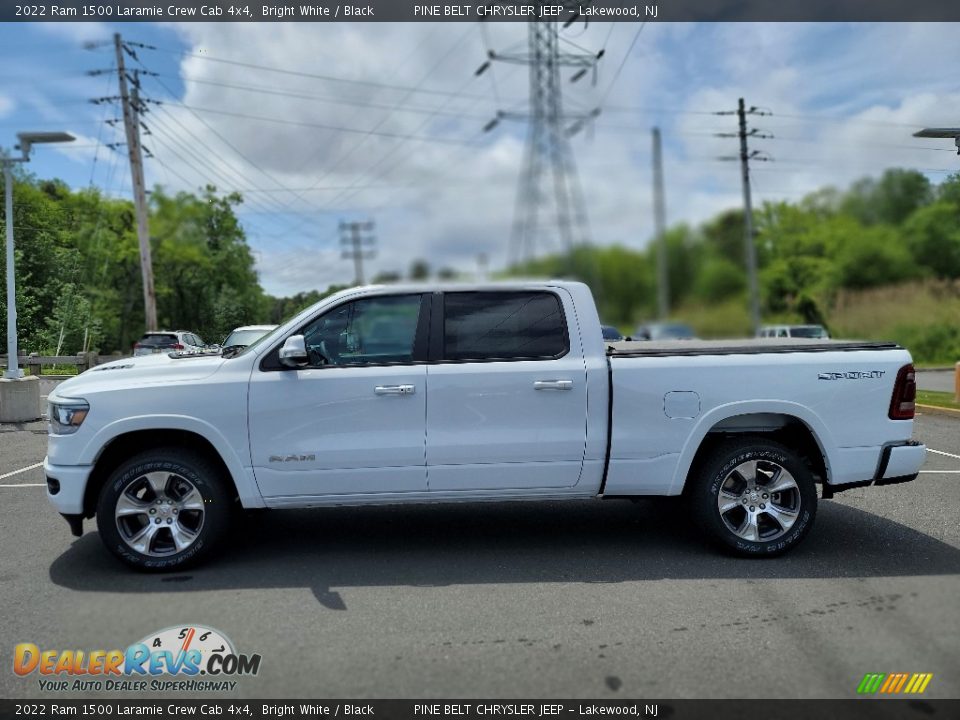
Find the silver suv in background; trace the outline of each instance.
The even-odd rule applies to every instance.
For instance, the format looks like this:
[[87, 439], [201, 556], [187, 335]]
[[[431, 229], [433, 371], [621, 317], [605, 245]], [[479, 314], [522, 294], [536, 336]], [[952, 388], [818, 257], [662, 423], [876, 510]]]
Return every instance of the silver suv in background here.
[[824, 326], [817, 324], [808, 324], [804, 325], [770, 325], [761, 327], [757, 334], [757, 337], [764, 338], [797, 338], [820, 339], [830, 339], [830, 335]]
[[200, 352], [210, 349], [200, 337], [193, 333], [185, 331], [156, 331], [145, 333], [133, 346], [133, 356], [141, 356], [164, 352]]
[[236, 328], [227, 336], [221, 344], [222, 350], [226, 353], [242, 349], [252, 344], [260, 339], [270, 332], [278, 327], [277, 325], [251, 325]]

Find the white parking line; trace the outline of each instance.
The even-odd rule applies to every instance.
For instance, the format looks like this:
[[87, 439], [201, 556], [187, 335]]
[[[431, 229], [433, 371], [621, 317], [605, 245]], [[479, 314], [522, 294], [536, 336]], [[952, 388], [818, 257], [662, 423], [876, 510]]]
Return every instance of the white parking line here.
[[960, 459], [960, 455], [955, 454], [943, 451], [936, 450], [928, 447], [927, 449], [928, 451], [936, 454], [945, 456], [957, 459]]
[[43, 466], [43, 462], [40, 462], [33, 465], [26, 467], [4, 474], [0, 475], [0, 480], [2, 480], [24, 472], [38, 468]]
[[44, 487], [47, 485], [44, 483], [23, 483], [21, 484], [0, 484], [0, 488], [30, 487]]
[[960, 470], [921, 470], [919, 474], [960, 474]]

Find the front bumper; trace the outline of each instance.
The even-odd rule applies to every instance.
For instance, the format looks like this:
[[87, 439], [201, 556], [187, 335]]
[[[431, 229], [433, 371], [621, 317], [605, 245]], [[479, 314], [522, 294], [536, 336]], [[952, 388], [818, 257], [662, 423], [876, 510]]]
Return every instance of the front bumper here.
[[45, 458], [43, 466], [47, 481], [47, 496], [49, 501], [59, 513], [66, 515], [81, 515], [84, 511], [84, 498], [88, 479], [93, 466], [76, 466], [54, 465], [50, 464], [49, 458]]

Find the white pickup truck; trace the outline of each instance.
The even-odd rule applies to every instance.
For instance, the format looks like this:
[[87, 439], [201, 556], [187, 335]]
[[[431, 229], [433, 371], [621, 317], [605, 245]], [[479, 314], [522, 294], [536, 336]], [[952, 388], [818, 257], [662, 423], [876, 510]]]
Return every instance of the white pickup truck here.
[[605, 343], [592, 293], [580, 282], [542, 282], [472, 285], [358, 287], [326, 298], [243, 350], [230, 356], [167, 354], [116, 360], [64, 382], [50, 396], [48, 454], [44, 464], [50, 501], [80, 536], [83, 519], [95, 516], [105, 547], [133, 567], [157, 570], [177, 568], [206, 556], [222, 539], [239, 509], [403, 503], [686, 496], [693, 521], [723, 548], [747, 556], [775, 556], [797, 545], [813, 525], [818, 499], [848, 488], [914, 480], [925, 458], [925, 446], [911, 440], [916, 387], [909, 352], [891, 343], [801, 340], [695, 341]]

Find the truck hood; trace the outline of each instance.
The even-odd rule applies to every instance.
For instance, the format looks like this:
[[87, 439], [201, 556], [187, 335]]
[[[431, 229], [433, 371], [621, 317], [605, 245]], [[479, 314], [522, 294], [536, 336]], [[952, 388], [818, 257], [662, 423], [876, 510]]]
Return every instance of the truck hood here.
[[59, 384], [49, 396], [50, 400], [61, 398], [82, 398], [87, 394], [116, 389], [196, 381], [202, 380], [212, 375], [227, 361], [218, 354], [181, 355], [173, 353], [161, 353], [147, 356], [124, 358], [97, 366]]

